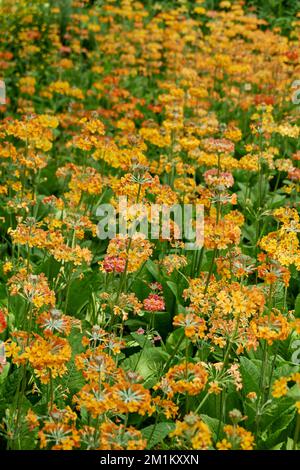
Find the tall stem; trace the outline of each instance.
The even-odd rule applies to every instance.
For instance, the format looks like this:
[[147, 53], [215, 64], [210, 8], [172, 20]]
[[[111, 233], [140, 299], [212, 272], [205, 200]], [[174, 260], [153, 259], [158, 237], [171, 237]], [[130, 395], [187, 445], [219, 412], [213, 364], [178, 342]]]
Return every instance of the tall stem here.
[[259, 387], [259, 396], [257, 404], [256, 415], [256, 434], [258, 437], [260, 426], [261, 416], [261, 412], [265, 396], [265, 380], [267, 364], [268, 348], [267, 342], [265, 341], [263, 349], [262, 369], [260, 378]]
[[207, 276], [204, 292], [204, 296], [206, 294], [208, 289], [210, 280], [213, 270], [215, 260], [217, 252], [217, 248], [214, 248], [213, 254], [210, 266], [208, 275]]
[[52, 411], [53, 407], [54, 400], [54, 396], [53, 381], [52, 372], [50, 368], [49, 371], [49, 378], [50, 394], [50, 411]]
[[296, 450], [299, 438], [300, 428], [300, 415], [298, 412], [297, 414], [297, 418], [295, 431], [293, 441], [293, 450]]
[[209, 395], [208, 391], [205, 396], [198, 406], [195, 411], [196, 414], [198, 414], [198, 413], [207, 400], [209, 396]]
[[178, 349], [183, 341], [185, 337], [185, 333], [183, 330], [182, 334], [174, 348], [172, 353], [164, 367], [163, 371], [167, 371], [169, 366], [173, 359]]

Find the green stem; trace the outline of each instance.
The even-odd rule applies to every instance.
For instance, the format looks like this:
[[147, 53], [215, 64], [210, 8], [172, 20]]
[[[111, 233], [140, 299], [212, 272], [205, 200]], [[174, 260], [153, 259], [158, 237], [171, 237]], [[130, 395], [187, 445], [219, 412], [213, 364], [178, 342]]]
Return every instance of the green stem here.
[[221, 425], [223, 421], [224, 416], [225, 400], [224, 390], [222, 390], [220, 398], [219, 418], [218, 428], [217, 433], [217, 437], [216, 439], [218, 442], [221, 429]]
[[196, 250], [194, 251], [192, 260], [191, 267], [190, 275], [193, 277], [197, 277], [199, 274], [201, 268], [203, 257], [204, 251], [204, 247], [202, 247], [201, 250]]
[[143, 346], [140, 351], [138, 359], [133, 370], [133, 372], [135, 372], [142, 356], [145, 346], [147, 342], [147, 332], [145, 336], [145, 342], [144, 340]]
[[275, 365], [277, 357], [279, 344], [277, 344], [272, 363], [270, 375], [269, 382], [267, 397], [268, 400], [270, 395], [271, 390], [271, 386], [273, 377], [273, 374], [275, 369]]
[[168, 360], [163, 369], [163, 372], [168, 370], [170, 364], [175, 356], [176, 353], [178, 349], [183, 341], [185, 337], [185, 333], [183, 330], [183, 332], [177, 343], [174, 348], [172, 353]]
[[195, 411], [196, 414], [198, 414], [198, 413], [207, 400], [209, 396], [209, 392], [208, 394], [207, 392], [205, 396], [198, 406]]
[[224, 358], [223, 365], [221, 371], [222, 371], [226, 368], [230, 355], [232, 344], [237, 334], [239, 322], [239, 317], [240, 319], [239, 315], [236, 320], [236, 323], [235, 328], [230, 338], [229, 339], [227, 347]]
[[49, 380], [50, 392], [50, 411], [52, 411], [53, 407], [54, 400], [54, 396], [53, 381], [52, 372], [50, 368], [49, 371], [49, 376], [50, 382]]
[[[185, 378], [188, 382], [188, 356], [189, 344], [190, 343], [186, 342], [185, 353]], [[185, 414], [188, 414], [188, 408], [189, 404], [188, 399], [189, 397], [188, 392], [186, 392], [185, 397]]]
[[16, 422], [12, 439], [13, 446], [13, 450], [15, 447], [14, 443], [18, 437], [20, 424], [20, 420], [22, 412], [22, 405], [26, 387], [26, 382], [27, 362], [23, 367], [22, 375], [21, 380], [19, 384], [19, 388], [17, 394], [16, 407], [15, 412], [17, 409], [17, 413]]
[[151, 442], [151, 440], [153, 436], [157, 426], [158, 422], [159, 414], [157, 410], [155, 420], [153, 427], [153, 428], [149, 437], [147, 441], [149, 445]]
[[297, 414], [297, 418], [295, 431], [293, 441], [293, 450], [296, 450], [299, 438], [300, 428], [300, 415], [298, 412]]
[[265, 394], [265, 384], [266, 368], [267, 364], [268, 346], [266, 341], [265, 341], [263, 350], [262, 369], [259, 384], [259, 396], [257, 404], [256, 415], [256, 435], [258, 436], [259, 432], [261, 416], [261, 412]]
[[209, 284], [213, 269], [216, 256], [217, 252], [217, 248], [214, 248], [213, 254], [210, 266], [208, 275], [207, 276], [204, 292], [204, 296], [206, 294], [209, 286]]

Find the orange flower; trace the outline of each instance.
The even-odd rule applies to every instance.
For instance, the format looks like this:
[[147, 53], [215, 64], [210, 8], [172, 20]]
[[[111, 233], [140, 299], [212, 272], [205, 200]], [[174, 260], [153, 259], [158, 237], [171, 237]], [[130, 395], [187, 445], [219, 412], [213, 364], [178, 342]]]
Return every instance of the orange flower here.
[[192, 445], [192, 449], [199, 450], [206, 450], [210, 448], [212, 444], [212, 433], [209, 428], [208, 425], [203, 422], [200, 417], [193, 413], [189, 413], [189, 414], [185, 416], [183, 421], [176, 421], [176, 427], [174, 431], [170, 433], [170, 437], [175, 437], [180, 449], [181, 448], [187, 446], [189, 449]]
[[253, 450], [254, 444], [254, 437], [251, 432], [247, 431], [243, 427], [236, 425], [226, 425], [223, 429], [226, 435], [226, 439], [222, 441], [217, 443], [216, 446], [218, 450], [225, 450], [229, 449], [236, 450], [240, 449], [241, 450]]
[[154, 408], [151, 404], [151, 396], [149, 390], [145, 389], [142, 385], [138, 384], [131, 383], [124, 381], [120, 381], [120, 383], [115, 384], [110, 391], [110, 398], [116, 410], [121, 413], [131, 413], [135, 412], [142, 415], [150, 415], [154, 412]]
[[179, 326], [184, 327], [185, 335], [194, 342], [195, 341], [200, 338], [204, 338], [207, 328], [205, 320], [196, 315], [192, 313], [185, 314], [187, 315], [182, 314], [176, 315], [173, 319], [173, 326]]
[[22, 353], [20, 359], [22, 360], [27, 359], [33, 368], [36, 375], [40, 378], [41, 382], [45, 384], [50, 381], [50, 372], [52, 377], [52, 378], [61, 377], [67, 372], [67, 364], [71, 357], [71, 347], [67, 340], [65, 339], [54, 336], [50, 336], [47, 340], [35, 334], [35, 338], [29, 345], [25, 347], [25, 352]]
[[105, 422], [100, 426], [100, 443], [99, 450], [142, 450], [146, 448], [147, 444], [146, 439], [143, 439], [141, 432], [136, 429], [132, 426], [126, 427], [123, 425], [117, 425], [113, 423]]
[[208, 378], [208, 373], [204, 367], [201, 363], [195, 364], [190, 363], [186, 364], [181, 364], [173, 366], [165, 375], [160, 383], [155, 388], [163, 390], [167, 394], [168, 398], [172, 398], [175, 393], [186, 393], [190, 395], [197, 395], [205, 388]]

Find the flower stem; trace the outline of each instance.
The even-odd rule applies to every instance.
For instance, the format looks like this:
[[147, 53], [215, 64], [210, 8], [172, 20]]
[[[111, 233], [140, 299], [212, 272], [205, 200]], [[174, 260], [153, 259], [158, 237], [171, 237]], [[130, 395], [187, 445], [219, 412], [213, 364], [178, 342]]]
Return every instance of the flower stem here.
[[212, 273], [214, 265], [215, 259], [217, 252], [217, 248], [214, 248], [213, 254], [210, 266], [209, 272], [207, 276], [204, 292], [204, 296], [206, 294], [208, 289], [210, 280]]
[[297, 414], [297, 418], [295, 431], [293, 441], [293, 450], [296, 450], [299, 438], [300, 428], [300, 415], [298, 412]]
[[195, 411], [196, 414], [198, 414], [198, 413], [207, 400], [209, 396], [209, 392], [208, 394], [207, 392], [205, 396], [198, 406]]
[[167, 371], [169, 367], [169, 366], [173, 359], [178, 349], [183, 341], [185, 337], [185, 332], [183, 331], [182, 335], [179, 339], [177, 343], [174, 348], [172, 353], [164, 367], [163, 371]]

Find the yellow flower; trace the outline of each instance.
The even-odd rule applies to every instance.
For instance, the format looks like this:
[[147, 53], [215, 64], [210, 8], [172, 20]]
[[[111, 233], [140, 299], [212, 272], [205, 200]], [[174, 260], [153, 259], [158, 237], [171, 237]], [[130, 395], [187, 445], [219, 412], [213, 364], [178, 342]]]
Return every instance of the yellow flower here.
[[232, 444], [226, 439], [225, 438], [223, 439], [221, 440], [223, 441], [217, 442], [216, 446], [218, 450], [230, 450], [232, 448]]
[[287, 395], [288, 391], [288, 385], [287, 387], [288, 380], [286, 377], [282, 377], [274, 382], [272, 391], [272, 395], [276, 398], [279, 398], [283, 396]]
[[181, 448], [185, 445], [189, 447], [192, 445], [192, 449], [199, 450], [204, 450], [209, 448], [212, 444], [212, 434], [207, 424], [203, 422], [199, 416], [191, 412], [185, 416], [183, 421], [176, 421], [176, 425], [175, 430], [170, 433], [170, 437], [175, 437], [177, 442]]
[[9, 273], [13, 268], [13, 263], [9, 261], [5, 262], [3, 265], [3, 269], [2, 267], [4, 274], [5, 274]]

